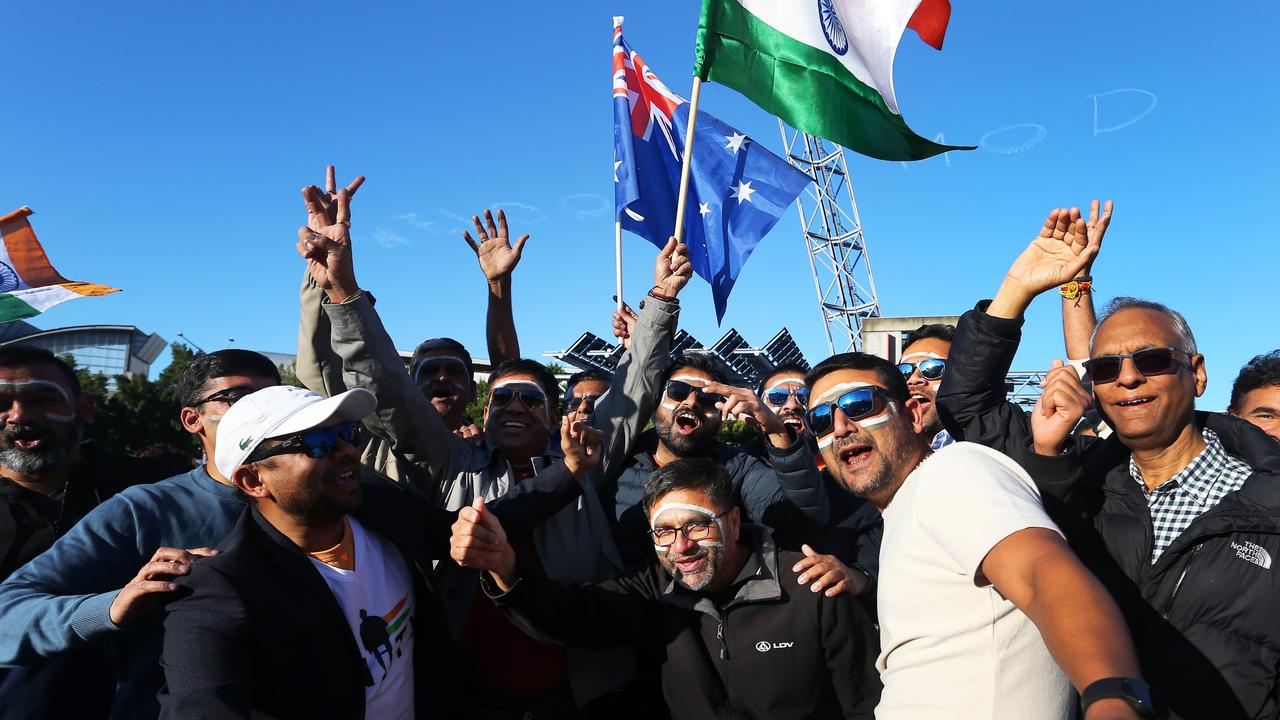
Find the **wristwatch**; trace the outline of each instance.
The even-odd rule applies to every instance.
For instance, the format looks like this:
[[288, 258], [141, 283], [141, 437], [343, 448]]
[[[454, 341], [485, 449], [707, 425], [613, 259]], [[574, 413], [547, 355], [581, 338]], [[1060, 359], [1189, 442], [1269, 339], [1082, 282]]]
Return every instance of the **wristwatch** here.
[[1088, 707], [1099, 700], [1117, 698], [1123, 700], [1142, 718], [1164, 718], [1163, 708], [1153, 697], [1150, 686], [1144, 681], [1134, 678], [1113, 677], [1097, 680], [1084, 689], [1081, 699], [1082, 709], [1087, 712]]

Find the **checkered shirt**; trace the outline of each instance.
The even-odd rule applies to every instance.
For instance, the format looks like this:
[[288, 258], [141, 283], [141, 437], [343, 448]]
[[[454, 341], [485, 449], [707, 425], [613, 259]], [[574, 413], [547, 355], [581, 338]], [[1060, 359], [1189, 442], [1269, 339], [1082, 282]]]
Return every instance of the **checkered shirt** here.
[[1142, 487], [1147, 499], [1154, 532], [1151, 562], [1155, 563], [1163, 552], [1199, 516], [1216, 505], [1229, 493], [1239, 489], [1252, 472], [1251, 468], [1244, 462], [1227, 454], [1219, 438], [1212, 430], [1204, 429], [1202, 434], [1207, 446], [1185, 468], [1148, 493], [1141, 472], [1131, 456], [1129, 467], [1130, 476]]

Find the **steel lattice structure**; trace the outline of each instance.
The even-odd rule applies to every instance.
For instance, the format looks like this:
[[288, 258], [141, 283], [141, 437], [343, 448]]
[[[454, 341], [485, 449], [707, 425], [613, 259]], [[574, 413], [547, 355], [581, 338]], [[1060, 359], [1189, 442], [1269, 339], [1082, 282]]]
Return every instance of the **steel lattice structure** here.
[[830, 353], [861, 349], [861, 328], [863, 319], [880, 315], [880, 305], [843, 147], [814, 136], [791, 129], [779, 120], [785, 155], [789, 162], [813, 179], [813, 183], [796, 201]]

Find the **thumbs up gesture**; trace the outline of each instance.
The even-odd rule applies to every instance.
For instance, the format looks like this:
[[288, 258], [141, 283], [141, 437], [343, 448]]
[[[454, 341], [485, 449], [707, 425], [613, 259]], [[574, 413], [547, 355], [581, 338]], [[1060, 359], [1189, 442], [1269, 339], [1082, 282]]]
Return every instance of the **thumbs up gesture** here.
[[499, 520], [486, 507], [483, 498], [477, 498], [473, 504], [460, 510], [457, 519], [451, 528], [450, 555], [461, 566], [489, 572], [501, 591], [507, 592], [516, 580], [516, 557]]

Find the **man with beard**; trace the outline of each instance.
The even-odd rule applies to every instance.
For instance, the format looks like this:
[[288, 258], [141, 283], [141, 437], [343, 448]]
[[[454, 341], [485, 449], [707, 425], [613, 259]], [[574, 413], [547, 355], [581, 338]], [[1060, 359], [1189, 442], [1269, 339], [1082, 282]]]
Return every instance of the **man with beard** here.
[[776, 367], [761, 383], [760, 397], [762, 402], [773, 410], [784, 424], [802, 436], [805, 431], [803, 418], [808, 402], [808, 391], [804, 384], [805, 368], [797, 363], [785, 363]]
[[[454, 682], [449, 639], [426, 572], [432, 559], [443, 558], [453, 513], [431, 507], [402, 487], [372, 475], [363, 478], [355, 447], [360, 420], [373, 411], [377, 400], [365, 389], [355, 389], [330, 398], [288, 385], [252, 392], [227, 411], [218, 428], [217, 467], [250, 505], [213, 555], [192, 566], [188, 576], [176, 580], [188, 593], [168, 607], [162, 660], [167, 688], [160, 695], [161, 717], [301, 717], [378, 718], [449, 717]], [[585, 474], [591, 456], [598, 457], [598, 437], [575, 419], [561, 427], [567, 455], [563, 467], [573, 474]], [[494, 511], [525, 528], [540, 519], [526, 512], [531, 506], [515, 492], [495, 503]]]
[[[331, 346], [340, 359], [347, 382], [371, 390], [378, 399], [378, 411], [364, 419], [364, 426], [384, 440], [400, 462], [401, 478], [409, 480], [432, 504], [451, 510], [463, 509], [477, 498], [492, 500], [545, 471], [563, 452], [552, 442], [559, 401], [559, 384], [543, 364], [527, 359], [501, 363], [489, 378], [485, 415], [485, 441], [481, 447], [455, 436], [406, 371], [367, 293], [358, 287], [351, 258], [349, 192], [339, 191], [334, 224], [316, 229], [300, 228], [297, 249], [326, 300], [321, 307], [330, 324]], [[686, 247], [672, 239], [656, 258], [653, 288], [641, 308], [630, 351], [624, 355], [613, 378], [616, 390], [598, 401], [588, 422], [604, 434], [600, 467], [584, 480], [583, 501], [560, 512], [519, 540], [520, 548], [560, 582], [591, 582], [617, 575], [623, 567], [611, 537], [596, 478], [614, 475], [629, 455], [654, 403], [658, 376], [668, 350], [680, 308], [676, 297], [692, 275]], [[438, 581], [447, 621], [463, 652], [463, 684], [473, 717], [519, 717], [533, 711], [561, 712], [568, 717], [625, 684], [634, 673], [634, 661], [627, 652], [598, 653], [572, 652], [532, 641], [512, 626], [479, 591], [475, 572], [442, 564]]]
[[[1196, 411], [1196, 399], [1207, 390], [1206, 361], [1184, 316], [1161, 303], [1121, 296], [1108, 303], [1094, 331], [1085, 368], [1092, 385], [1087, 391], [1075, 368], [1054, 360], [1036, 408], [1029, 414], [1007, 401], [1000, 383], [1018, 349], [1025, 310], [1037, 295], [1055, 289], [1067, 293], [1099, 251], [1101, 238], [1075, 208], [1052, 209], [1036, 238], [1013, 261], [993, 300], [980, 302], [959, 321], [949, 372], [937, 398], [942, 418], [956, 437], [1003, 451], [1027, 468], [1080, 557], [1105, 585], [1123, 611], [1140, 651], [1143, 673], [1169, 703], [1172, 718], [1280, 718], [1280, 624], [1275, 623], [1280, 587], [1271, 579], [1273, 558], [1280, 556], [1280, 446], [1255, 425], [1225, 414]], [[1071, 433], [1091, 404], [1115, 431], [1106, 440]]]
[[[85, 424], [93, 421], [93, 399], [83, 393], [75, 372], [50, 352], [36, 347], [12, 346], [0, 349], [0, 515], [0, 581], [43, 552], [97, 506], [130, 485], [153, 482], [189, 468], [191, 463], [164, 459], [111, 457], [92, 441], [82, 441]], [[73, 716], [107, 707], [115, 685], [99, 649], [92, 648], [29, 667], [0, 670], [0, 718]], [[68, 680], [74, 680], [79, 691], [73, 695], [57, 690]], [[19, 620], [6, 616], [3, 624], [19, 630], [25, 627]]]
[[882, 648], [877, 664], [885, 687], [876, 720], [900, 720], [951, 717], [995, 719], [1031, 717], [1064, 720], [1077, 716], [1073, 684], [1084, 694], [1085, 719], [1154, 717], [1149, 690], [1139, 678], [1137, 660], [1120, 612], [1101, 585], [1080, 563], [1044, 510], [1031, 479], [1015, 462], [991, 449], [971, 443], [957, 443], [933, 453], [921, 406], [910, 394], [900, 372], [883, 358], [848, 352], [822, 361], [807, 377], [812, 401], [805, 422], [818, 439], [830, 473], [850, 492], [866, 498], [884, 514], [878, 598]]
[[955, 441], [943, 427], [936, 408], [936, 394], [944, 374], [952, 340], [955, 333], [954, 326], [943, 324], [926, 324], [908, 334], [903, 343], [903, 354], [899, 360], [898, 368], [906, 380], [912, 398], [920, 404], [924, 413], [925, 431], [932, 439], [930, 445], [933, 450], [939, 450]]
[[789, 569], [802, 556], [775, 548], [767, 529], [745, 525], [727, 470], [709, 457], [674, 460], [655, 471], [644, 487], [642, 504], [648, 519], [646, 533], [656, 553], [642, 571], [595, 585], [570, 586], [553, 581], [521, 560], [506, 539], [501, 523], [479, 503], [452, 526], [451, 555], [460, 564], [486, 571], [480, 578], [486, 594], [526, 632], [550, 642], [596, 648], [631, 645], [658, 667], [667, 704], [673, 719], [738, 718], [872, 718], [881, 686], [872, 663], [877, 649], [874, 626], [856, 601], [846, 595], [829, 596], [795, 590], [796, 571]]
[[[748, 522], [786, 532], [786, 546], [823, 526], [830, 516], [827, 495], [812, 452], [799, 433], [759, 400], [751, 390], [727, 385], [727, 374], [714, 355], [688, 351], [670, 363], [660, 376], [661, 400], [653, 414], [656, 437], [649, 437], [617, 477], [613, 498], [614, 536], [628, 569], [641, 566], [649, 559], [645, 514], [641, 502], [646, 481], [656, 469], [682, 458], [708, 457], [726, 468], [734, 495]], [[724, 417], [745, 417], [756, 423], [767, 437], [770, 466], [742, 449], [721, 443], [716, 439]]]

